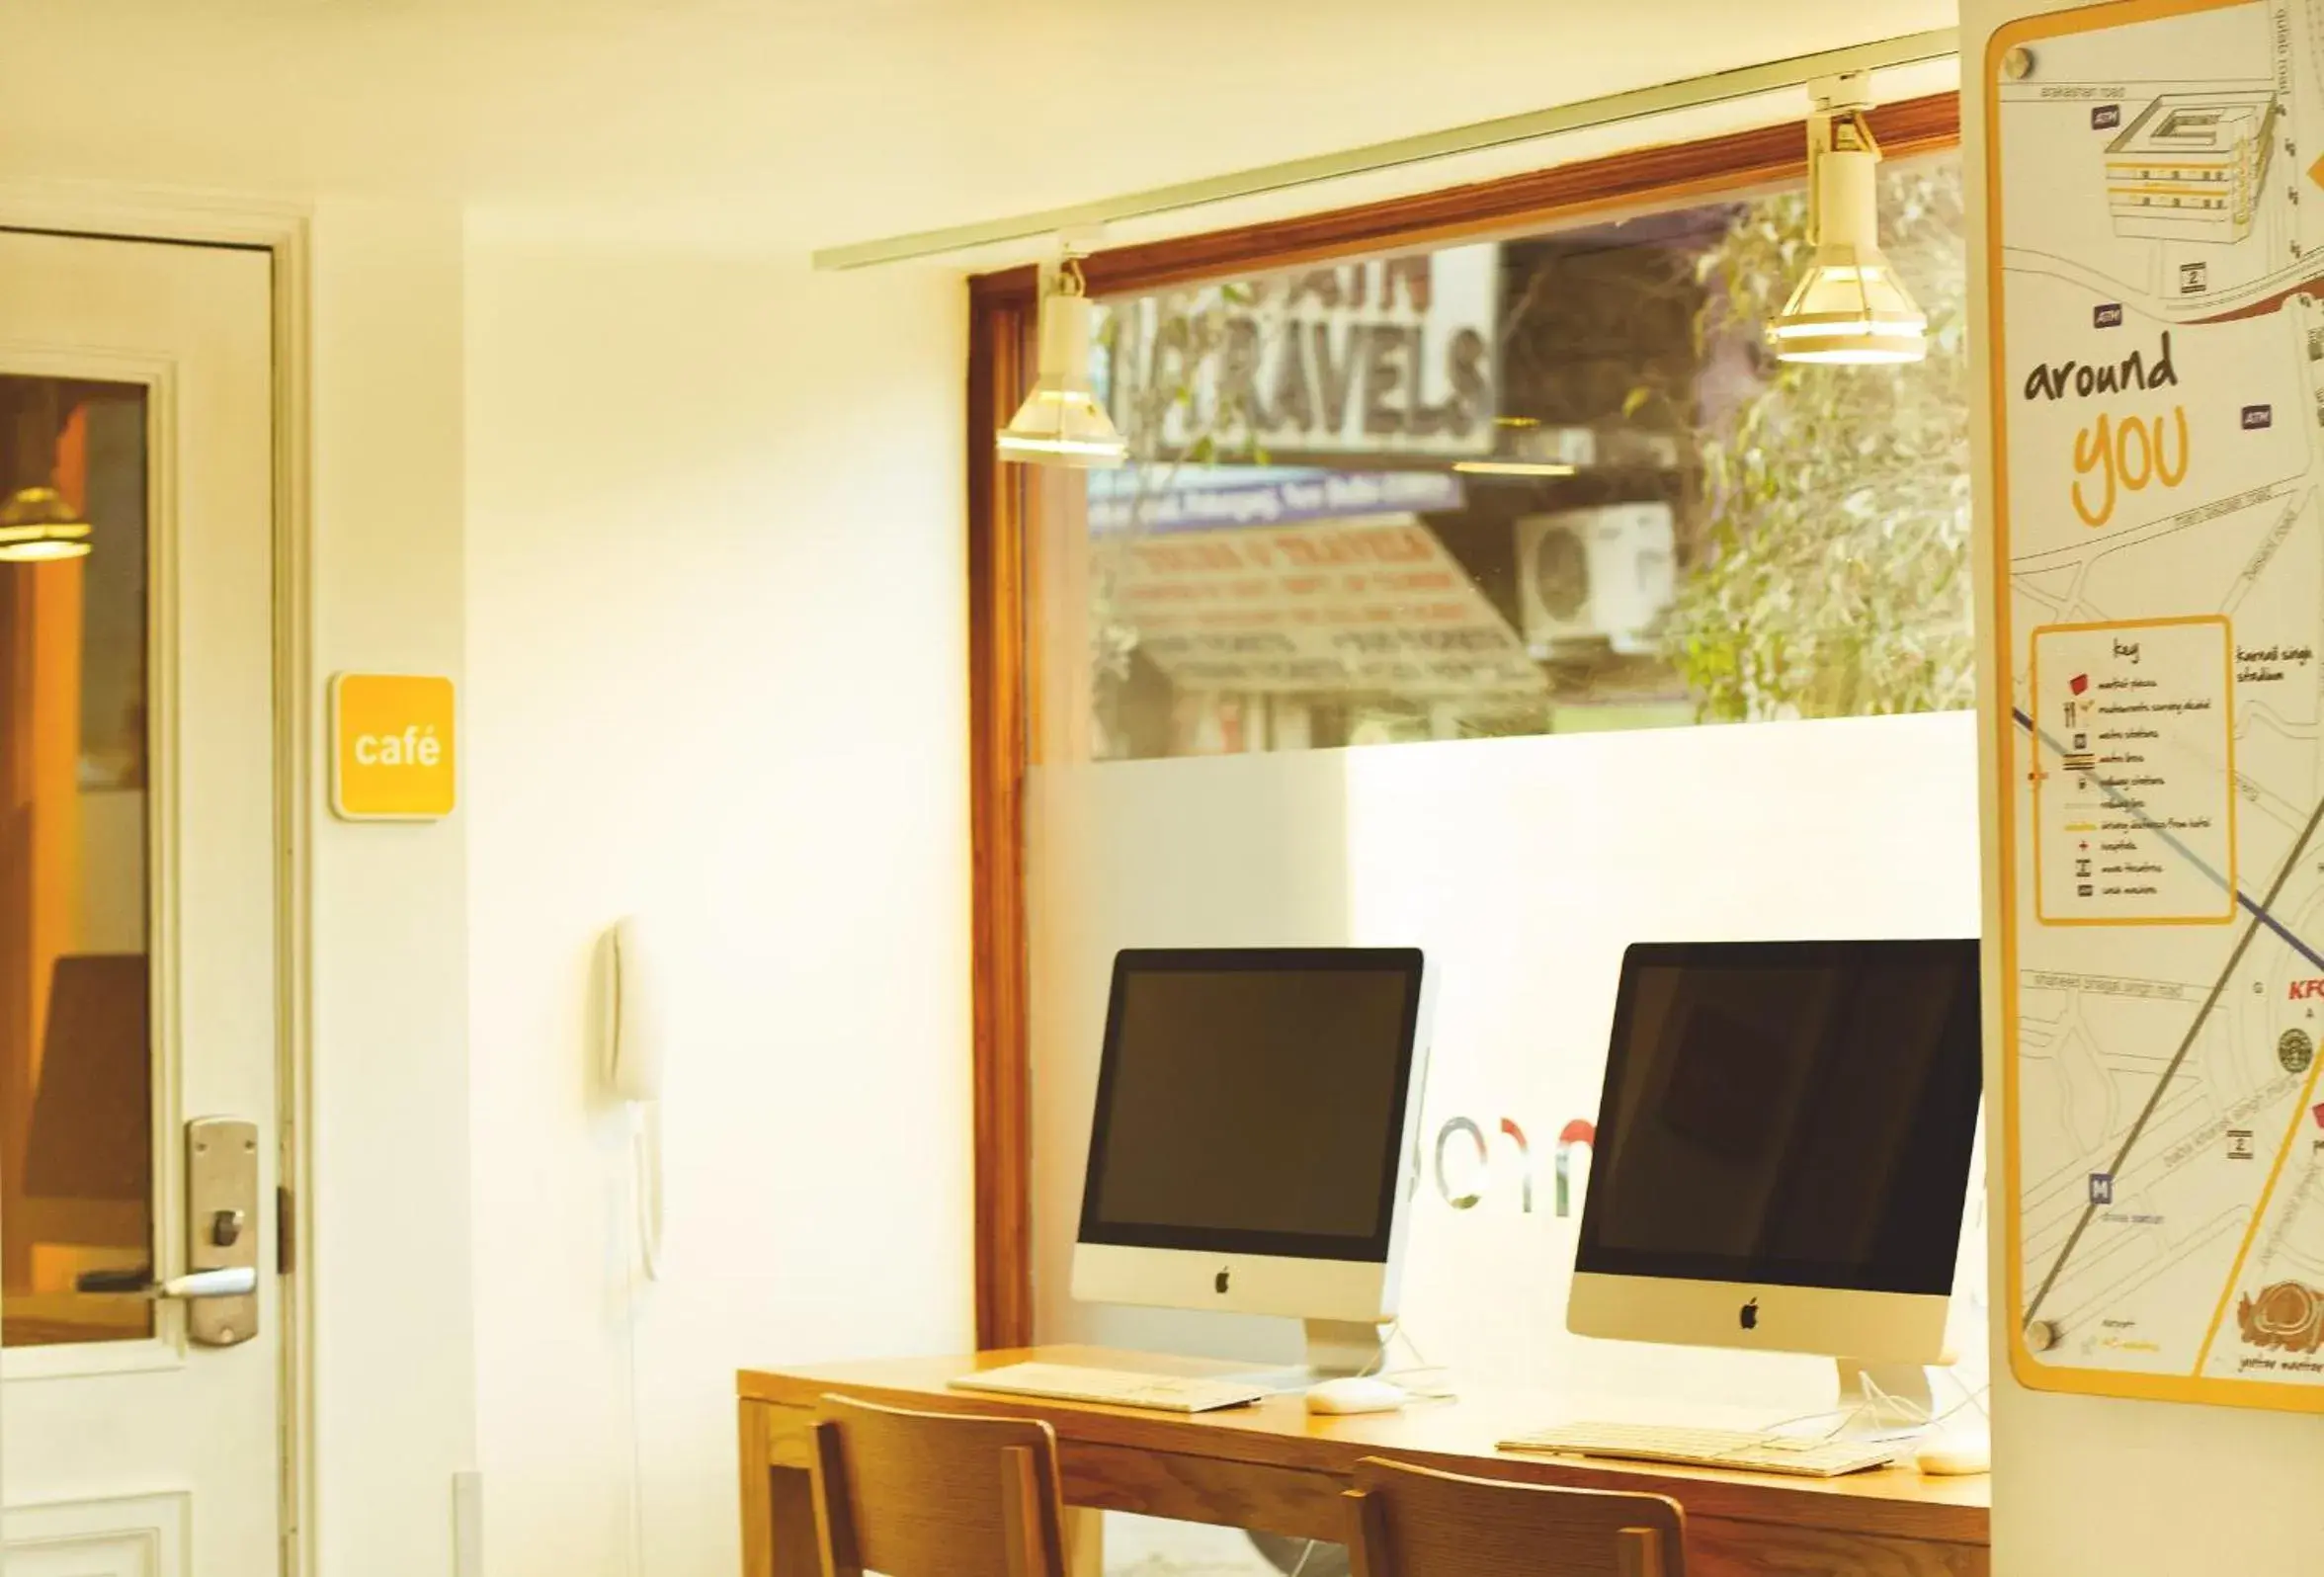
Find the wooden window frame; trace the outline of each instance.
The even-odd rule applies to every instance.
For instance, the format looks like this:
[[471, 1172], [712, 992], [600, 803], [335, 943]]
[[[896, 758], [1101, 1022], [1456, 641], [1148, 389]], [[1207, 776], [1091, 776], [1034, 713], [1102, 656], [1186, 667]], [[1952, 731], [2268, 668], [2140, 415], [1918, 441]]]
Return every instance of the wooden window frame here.
[[[976, 1337], [980, 1349], [1025, 1347], [1034, 1337], [1029, 928], [1023, 792], [1035, 732], [1037, 664], [1028, 595], [1033, 584], [1033, 495], [1022, 468], [997, 465], [990, 436], [1022, 396], [1034, 363], [1038, 273], [1030, 266], [970, 278], [967, 446], [972, 914], [972, 1018]], [[1805, 124], [1791, 122], [1696, 141], [1643, 148], [1528, 173], [1308, 215], [1093, 253], [1083, 266], [1093, 295], [1127, 294], [1397, 249], [1416, 249], [1572, 225], [1598, 215], [1674, 207], [1804, 178]], [[1959, 95], [1947, 93], [1891, 103], [1871, 112], [1874, 134], [1889, 157], [1907, 157], [1959, 146]]]

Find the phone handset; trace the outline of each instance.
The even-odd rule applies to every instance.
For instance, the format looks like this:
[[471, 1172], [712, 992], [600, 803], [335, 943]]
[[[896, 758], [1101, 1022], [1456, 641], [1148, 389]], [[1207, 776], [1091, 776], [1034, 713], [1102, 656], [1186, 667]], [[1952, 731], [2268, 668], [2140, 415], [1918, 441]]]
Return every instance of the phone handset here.
[[662, 1160], [659, 1105], [662, 1093], [664, 1038], [652, 957], [635, 917], [624, 917], [608, 933], [601, 1021], [605, 1027], [605, 1076], [609, 1089], [629, 1108], [639, 1258], [647, 1279], [659, 1281], [663, 1223]]

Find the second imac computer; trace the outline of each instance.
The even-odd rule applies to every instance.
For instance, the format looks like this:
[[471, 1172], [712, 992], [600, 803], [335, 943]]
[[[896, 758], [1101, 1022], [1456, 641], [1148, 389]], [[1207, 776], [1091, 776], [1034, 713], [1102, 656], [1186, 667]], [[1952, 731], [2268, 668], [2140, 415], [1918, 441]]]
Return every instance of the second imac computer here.
[[1870, 1370], [1877, 1389], [1929, 1407], [1925, 1366], [1942, 1361], [1981, 1098], [1981, 1030], [1977, 942], [1938, 940], [1632, 945], [1623, 961], [1567, 1320], [1578, 1335], [1818, 1354], [1840, 1359], [1845, 1400]]
[[1072, 1279], [1075, 1299], [1286, 1316], [1305, 1321], [1310, 1369], [1321, 1374], [1358, 1371], [1377, 1358], [1379, 1323], [1394, 1316], [1408, 1210], [1403, 1166], [1413, 1151], [1430, 1004], [1423, 954], [1404, 949], [1123, 951], [1115, 963]]

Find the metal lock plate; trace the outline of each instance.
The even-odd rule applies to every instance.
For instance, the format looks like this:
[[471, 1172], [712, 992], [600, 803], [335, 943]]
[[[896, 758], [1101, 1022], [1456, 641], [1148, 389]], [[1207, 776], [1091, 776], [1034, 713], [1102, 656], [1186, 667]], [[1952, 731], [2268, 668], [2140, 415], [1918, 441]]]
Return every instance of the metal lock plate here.
[[[186, 1135], [187, 1268], [192, 1272], [257, 1266], [261, 1237], [259, 1211], [259, 1130], [255, 1123], [239, 1119], [206, 1118], [188, 1122]], [[251, 1340], [259, 1330], [259, 1300], [255, 1293], [243, 1296], [190, 1298], [186, 1303], [189, 1339], [202, 1346], [228, 1347]]]

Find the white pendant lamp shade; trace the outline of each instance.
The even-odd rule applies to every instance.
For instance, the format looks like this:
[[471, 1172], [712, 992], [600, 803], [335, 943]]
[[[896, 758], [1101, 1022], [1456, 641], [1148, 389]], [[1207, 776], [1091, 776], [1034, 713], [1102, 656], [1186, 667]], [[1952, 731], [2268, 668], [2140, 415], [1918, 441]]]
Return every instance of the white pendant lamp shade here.
[[1071, 260], [1045, 283], [1039, 306], [1038, 380], [1009, 424], [997, 433], [997, 451], [1003, 460], [1080, 468], [1119, 466], [1126, 457], [1126, 444], [1091, 387], [1089, 375], [1092, 306], [1083, 290], [1079, 269]]
[[22, 488], [0, 505], [0, 562], [41, 562], [87, 556], [93, 530], [89, 522], [67, 505], [55, 489], [43, 485]]
[[1878, 247], [1875, 172], [1880, 156], [1860, 114], [1851, 111], [1830, 120], [1828, 136], [1811, 135], [1810, 156], [1816, 249], [1809, 269], [1768, 330], [1780, 361], [1833, 364], [1896, 364], [1918, 362], [1926, 355], [1926, 319]]

